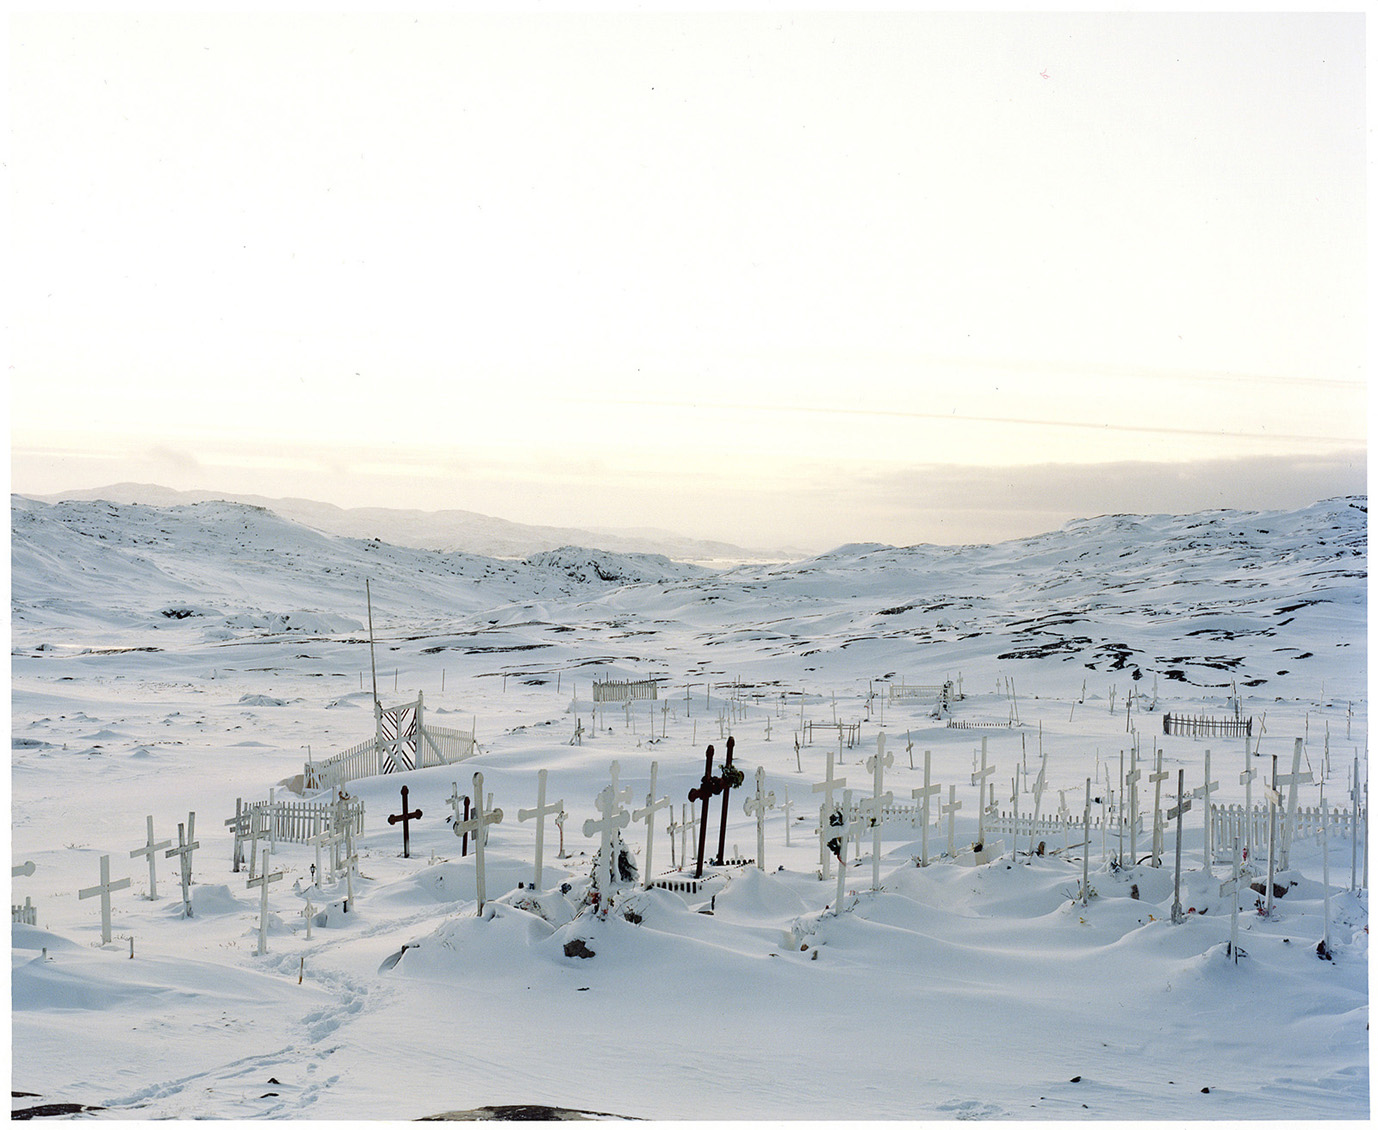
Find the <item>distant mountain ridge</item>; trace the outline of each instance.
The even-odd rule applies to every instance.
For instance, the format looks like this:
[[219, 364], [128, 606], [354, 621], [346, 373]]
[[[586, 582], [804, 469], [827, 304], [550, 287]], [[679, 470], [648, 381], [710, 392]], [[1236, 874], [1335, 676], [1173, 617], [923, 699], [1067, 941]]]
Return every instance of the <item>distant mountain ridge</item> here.
[[377, 538], [393, 545], [444, 552], [459, 552], [506, 559], [519, 559], [572, 546], [585, 546], [616, 553], [658, 555], [678, 561], [717, 565], [797, 559], [805, 553], [790, 549], [751, 549], [720, 541], [688, 538], [665, 530], [554, 527], [529, 525], [465, 510], [430, 511], [376, 507], [348, 508], [301, 498], [269, 498], [264, 496], [199, 490], [183, 491], [158, 485], [127, 482], [92, 489], [26, 496], [44, 502], [100, 500], [118, 504], [168, 507], [223, 500], [257, 506], [322, 533], [355, 538]]

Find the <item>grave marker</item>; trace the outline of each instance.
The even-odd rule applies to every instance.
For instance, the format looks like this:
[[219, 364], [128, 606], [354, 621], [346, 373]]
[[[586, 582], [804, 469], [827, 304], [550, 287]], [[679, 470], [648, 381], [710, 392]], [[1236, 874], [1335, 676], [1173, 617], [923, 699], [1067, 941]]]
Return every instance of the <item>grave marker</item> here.
[[1040, 768], [1033, 787], [1033, 792], [1035, 801], [1033, 818], [1030, 831], [1029, 863], [1031, 864], [1035, 851], [1034, 842], [1036, 837], [1039, 818], [1041, 811], [1041, 799], [1046, 787], [1047, 752], [1042, 752]]
[[658, 769], [658, 762], [652, 761], [650, 771], [650, 788], [647, 795], [645, 806], [633, 812], [631, 818], [635, 821], [645, 820], [647, 828], [647, 841], [643, 880], [643, 886], [648, 889], [651, 885], [654, 815], [659, 809], [672, 806], [668, 794], [655, 801], [656, 784]]
[[764, 835], [766, 810], [775, 806], [775, 799], [773, 791], [766, 793], [765, 788], [765, 771], [763, 767], [758, 766], [755, 776], [756, 784], [755, 796], [747, 796], [744, 801], [744, 811], [747, 816], [755, 816], [757, 828], [757, 857], [756, 861], [758, 869], [764, 871]]
[[784, 815], [785, 837], [785, 843], [787, 848], [791, 846], [790, 839], [790, 826], [792, 818], [791, 813], [794, 803], [790, 800], [788, 792], [788, 784], [783, 787], [784, 800], [781, 806]]
[[180, 872], [183, 900], [183, 917], [187, 918], [192, 917], [192, 911], [189, 888], [191, 883], [192, 869], [192, 853], [201, 846], [193, 839], [195, 813], [190, 811], [186, 825], [178, 823], [178, 838], [179, 846], [165, 851], [165, 858], [179, 856]]
[[150, 814], [147, 818], [147, 841], [144, 847], [131, 850], [129, 854], [131, 859], [142, 855], [147, 857], [149, 872], [149, 900], [157, 900], [156, 885], [156, 852], [165, 850], [171, 846], [171, 839], [156, 843], [153, 828], [153, 818]]
[[1245, 769], [1240, 774], [1239, 783], [1245, 786], [1246, 793], [1245, 804], [1245, 811], [1247, 815], [1245, 822], [1246, 835], [1245, 848], [1245, 860], [1252, 860], [1255, 854], [1253, 839], [1253, 822], [1252, 783], [1257, 775], [1257, 769], [1251, 766], [1251, 762], [1248, 738], [1246, 734], [1244, 745], [1245, 749]]
[[100, 883], [96, 886], [79, 890], [78, 895], [80, 901], [98, 895], [101, 900], [102, 944], [109, 944], [111, 940], [111, 909], [110, 896], [112, 892], [127, 888], [132, 884], [128, 877], [112, 882], [109, 876], [109, 855], [103, 855], [100, 859]]
[[829, 814], [834, 810], [833, 794], [835, 789], [841, 789], [846, 785], [846, 779], [834, 777], [834, 751], [828, 750], [826, 757], [826, 770], [824, 782], [814, 784], [811, 789], [815, 793], [823, 792], [824, 798], [820, 810], [820, 866], [824, 880], [830, 877], [829, 853], [826, 844], [826, 837], [822, 835], [822, 829], [827, 826]]
[[1204, 854], [1205, 872], [1208, 877], [1213, 877], [1213, 835], [1210, 793], [1219, 789], [1219, 782], [1210, 780], [1210, 749], [1204, 751], [1204, 768], [1205, 780], [1203, 785], [1192, 791], [1193, 798], [1202, 800], [1204, 815]]
[[941, 794], [941, 786], [931, 782], [931, 750], [924, 750], [924, 784], [922, 788], [913, 788], [911, 793], [915, 801], [915, 817], [921, 815], [922, 826], [921, 835], [921, 866], [928, 866], [927, 846], [929, 825], [931, 821], [931, 798]]
[[893, 754], [885, 752], [886, 737], [883, 731], [877, 733], [877, 753], [866, 760], [866, 767], [873, 775], [873, 795], [862, 801], [859, 807], [864, 810], [871, 823], [873, 834], [872, 869], [873, 873], [872, 891], [881, 889], [879, 875], [884, 807], [893, 803], [893, 794], [889, 792], [882, 793], [884, 769], [894, 764]]
[[946, 815], [948, 819], [947, 836], [947, 854], [949, 858], [955, 858], [955, 813], [962, 808], [962, 803], [956, 800], [956, 785], [949, 785], [949, 798], [946, 805], [940, 805], [940, 814]]
[[1136, 764], [1124, 775], [1124, 787], [1127, 791], [1128, 799], [1130, 846], [1130, 864], [1136, 866], [1138, 862], [1137, 851], [1137, 829], [1139, 818], [1137, 791], [1137, 784], [1141, 777], [1141, 770], [1138, 766], [1136, 757]]
[[315, 911], [308, 894], [304, 907], [300, 914], [305, 918], [306, 928], [306, 940], [311, 940], [313, 919]]
[[1147, 778], [1154, 786], [1154, 807], [1152, 845], [1152, 867], [1159, 868], [1162, 846], [1162, 823], [1160, 819], [1161, 790], [1162, 782], [1168, 778], [1168, 772], [1162, 769], [1162, 751], [1159, 747], [1155, 752], [1155, 771]]
[[698, 829], [698, 846], [695, 878], [699, 880], [702, 876], [710, 798], [722, 790], [721, 778], [712, 775], [712, 765], [714, 754], [714, 748], [710, 743], [707, 747], [704, 774], [699, 785], [691, 789], [688, 794], [688, 800], [692, 803], [703, 801], [702, 817], [695, 818]]
[[983, 736], [981, 744], [981, 770], [972, 772], [971, 779], [971, 785], [978, 788], [978, 842], [984, 844], [985, 838], [985, 819], [987, 808], [985, 801], [986, 795], [986, 780], [994, 771], [994, 766], [989, 764], [987, 760], [987, 739]]
[[1327, 959], [1332, 959], [1329, 941], [1330, 897], [1328, 853], [1328, 813], [1322, 785], [1320, 798], [1321, 820], [1321, 842], [1323, 862], [1324, 921], [1321, 956]]
[[269, 883], [283, 879], [284, 873], [280, 871], [269, 873], [271, 849], [266, 848], [263, 854], [263, 871], [258, 877], [249, 879], [247, 883], [248, 887], [259, 886], [261, 891], [259, 935], [257, 957], [267, 953], [267, 942], [266, 927], [267, 923]]
[[409, 824], [412, 820], [422, 818], [422, 811], [418, 808], [414, 811], [408, 811], [408, 798], [409, 790], [408, 786], [402, 785], [401, 792], [402, 811], [398, 814], [391, 814], [387, 817], [389, 825], [395, 825], [398, 821], [402, 823], [404, 858], [409, 858]]
[[1229, 894], [1231, 898], [1231, 937], [1228, 953], [1237, 965], [1239, 956], [1238, 940], [1239, 882], [1241, 876], [1239, 836], [1235, 835], [1233, 845], [1233, 865], [1231, 878], [1220, 884], [1219, 891], [1222, 896]]
[[599, 884], [604, 896], [603, 905], [605, 909], [617, 877], [617, 864], [613, 847], [613, 834], [628, 825], [630, 818], [628, 812], [620, 805], [615, 774], [612, 784], [604, 787], [595, 800], [595, 806], [602, 815], [597, 818], [590, 818], [585, 821], [583, 831], [586, 837], [600, 836], [602, 861], [607, 870], [607, 882]]
[[536, 818], [534, 889], [542, 891], [544, 825], [546, 816], [563, 811], [563, 800], [558, 800], [549, 804], [545, 802], [548, 770], [543, 768], [538, 771], [538, 793], [536, 809], [519, 809], [517, 815], [519, 823]]
[[503, 810], [495, 807], [485, 813], [482, 772], [475, 772], [473, 776], [474, 798], [472, 804], [472, 816], [456, 827], [455, 834], [462, 836], [473, 833], [476, 858], [475, 874], [477, 903], [477, 915], [481, 917], [486, 900], [486, 879], [485, 850], [488, 826], [502, 822]]
[[728, 736], [726, 747], [726, 754], [721, 776], [722, 786], [722, 803], [719, 840], [716, 864], [722, 867], [725, 856], [725, 840], [730, 794], [731, 789], [740, 784], [743, 776], [740, 770], [734, 769], [732, 764], [735, 742], [734, 737]]
[[235, 874], [240, 872], [242, 861], [242, 841], [248, 834], [248, 818], [244, 810], [242, 798], [236, 798], [236, 816], [224, 821], [225, 826], [231, 829], [233, 837], [233, 870]]
[[1303, 739], [1295, 739], [1291, 773], [1277, 779], [1277, 785], [1287, 784], [1288, 788], [1285, 818], [1282, 825], [1280, 853], [1281, 870], [1287, 870], [1290, 865], [1290, 848], [1293, 831], [1295, 827], [1297, 807], [1297, 786], [1301, 783], [1310, 783], [1313, 779], [1311, 771], [1301, 772], [1300, 765], [1303, 749]]
[[1185, 918], [1180, 901], [1180, 888], [1182, 845], [1182, 817], [1191, 807], [1191, 800], [1184, 797], [1184, 769], [1178, 769], [1178, 802], [1176, 807], [1169, 810], [1166, 819], [1171, 820], [1175, 817], [1177, 821], [1175, 874], [1174, 881], [1174, 899], [1171, 914], [1172, 924], [1180, 924]]
[[1265, 784], [1264, 789], [1269, 805], [1269, 832], [1267, 885], [1265, 915], [1271, 918], [1273, 909], [1273, 895], [1275, 868], [1275, 851], [1277, 810], [1282, 804], [1282, 797], [1278, 788], [1277, 755], [1272, 755], [1272, 784]]

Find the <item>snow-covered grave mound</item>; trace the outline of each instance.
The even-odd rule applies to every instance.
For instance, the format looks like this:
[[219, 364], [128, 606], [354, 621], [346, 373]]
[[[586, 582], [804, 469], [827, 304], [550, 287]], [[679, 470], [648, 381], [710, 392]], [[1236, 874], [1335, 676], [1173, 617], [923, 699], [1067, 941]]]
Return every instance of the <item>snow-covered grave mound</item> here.
[[213, 502], [171, 507], [12, 499], [12, 1086], [15, 1109], [145, 1118], [383, 1118], [543, 1109], [643, 1118], [1359, 1119], [1369, 1117], [1366, 814], [1366, 499], [1337, 499], [1291, 513], [1105, 517], [995, 547], [851, 545], [801, 562], [710, 571], [649, 556], [567, 548], [510, 562], [316, 533], [259, 507]]

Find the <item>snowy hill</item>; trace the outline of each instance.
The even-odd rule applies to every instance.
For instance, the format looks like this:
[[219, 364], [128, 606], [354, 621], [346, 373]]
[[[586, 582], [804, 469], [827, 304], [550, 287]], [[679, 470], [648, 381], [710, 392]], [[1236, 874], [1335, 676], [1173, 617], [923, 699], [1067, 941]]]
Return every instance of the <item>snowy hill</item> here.
[[341, 507], [313, 500], [197, 491], [180, 491], [153, 484], [121, 483], [104, 487], [35, 497], [42, 501], [104, 501], [166, 508], [204, 502], [228, 501], [259, 507], [320, 532], [362, 540], [376, 539], [403, 547], [504, 558], [521, 558], [571, 545], [593, 546], [612, 553], [664, 555], [679, 560], [711, 565], [749, 561], [777, 561], [800, 555], [785, 549], [747, 549], [724, 542], [689, 538], [663, 530], [552, 527], [529, 525], [464, 510], [427, 511], [376, 507]]
[[[1017, 542], [963, 547], [851, 545], [794, 562], [710, 570], [664, 557], [564, 546], [505, 561], [325, 533], [262, 508], [220, 500], [164, 507], [95, 501], [48, 502], [11, 497], [12, 1085], [16, 1117], [24, 1110], [130, 1118], [400, 1119], [502, 1106], [548, 1106], [650, 1119], [1302, 1120], [1368, 1118], [1366, 498], [1335, 499], [1294, 512], [1102, 517]], [[349, 841], [317, 835], [334, 792], [307, 788], [305, 765], [375, 754], [375, 693], [392, 718], [424, 716], [448, 763], [354, 776], [345, 785], [363, 812]], [[1263, 782], [1298, 768], [1290, 858], [1271, 862]], [[604, 827], [632, 868], [667, 887], [593, 886]], [[712, 742], [719, 768], [730, 735], [742, 785], [694, 806]], [[231, 825], [246, 802], [297, 824], [241, 840], [237, 867]], [[505, 813], [487, 828], [481, 901], [477, 840], [456, 835], [467, 801]], [[1165, 730], [1164, 713], [1241, 720], [1228, 737]], [[657, 698], [595, 703], [594, 682], [655, 680]], [[710, 860], [721, 837], [725, 860], [694, 886], [696, 819]], [[948, 702], [888, 693], [952, 679], [961, 696]], [[172, 845], [195, 829], [185, 888]], [[1192, 807], [1168, 825], [1179, 780]], [[369, 646], [365, 581], [372, 585], [375, 644]]]

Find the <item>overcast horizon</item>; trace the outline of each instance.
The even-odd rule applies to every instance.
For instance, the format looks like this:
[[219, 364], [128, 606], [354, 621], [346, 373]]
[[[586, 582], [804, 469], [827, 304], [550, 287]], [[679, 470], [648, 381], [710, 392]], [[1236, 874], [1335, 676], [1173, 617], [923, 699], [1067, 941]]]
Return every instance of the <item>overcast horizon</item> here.
[[536, 525], [657, 528], [750, 547], [989, 542], [1055, 529], [1072, 516], [1285, 508], [1366, 490], [1366, 33], [1364, 14], [754, 13], [712, 14], [30, 15], [10, 17], [12, 209], [11, 490], [46, 495], [125, 482], [401, 509], [462, 509]]

